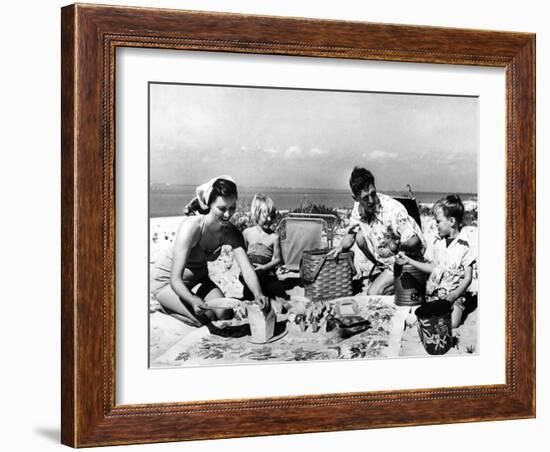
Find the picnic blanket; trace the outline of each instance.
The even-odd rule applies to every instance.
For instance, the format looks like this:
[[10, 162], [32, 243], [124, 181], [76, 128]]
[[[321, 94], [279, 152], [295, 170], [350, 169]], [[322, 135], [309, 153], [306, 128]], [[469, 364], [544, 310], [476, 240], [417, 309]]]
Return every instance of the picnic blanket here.
[[369, 319], [371, 325], [363, 332], [344, 339], [334, 332], [301, 332], [290, 325], [285, 315], [279, 315], [275, 334], [282, 337], [270, 343], [262, 344], [255, 344], [251, 342], [250, 330], [246, 321], [225, 321], [215, 322], [214, 327], [219, 329], [214, 334], [205, 326], [192, 331], [161, 355], [151, 362], [151, 367], [187, 367], [268, 362], [293, 362], [318, 360], [367, 359], [395, 357], [399, 356], [403, 331], [404, 319], [401, 311], [394, 305], [392, 296], [356, 296], [351, 298], [356, 301], [361, 315]]

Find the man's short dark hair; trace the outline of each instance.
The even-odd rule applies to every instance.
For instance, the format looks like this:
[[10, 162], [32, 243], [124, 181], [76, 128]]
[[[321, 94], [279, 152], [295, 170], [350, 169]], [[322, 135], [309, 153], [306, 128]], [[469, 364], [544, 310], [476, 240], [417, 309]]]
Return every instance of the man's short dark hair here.
[[360, 194], [362, 190], [368, 188], [370, 185], [375, 186], [375, 180], [373, 174], [368, 170], [364, 168], [356, 166], [353, 170], [351, 174], [349, 182], [352, 193], [356, 196]]

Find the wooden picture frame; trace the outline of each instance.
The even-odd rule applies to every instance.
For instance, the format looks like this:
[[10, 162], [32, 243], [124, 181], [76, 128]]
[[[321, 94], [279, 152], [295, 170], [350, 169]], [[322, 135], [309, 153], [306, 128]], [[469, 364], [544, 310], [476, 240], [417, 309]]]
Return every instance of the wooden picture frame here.
[[[62, 443], [76, 447], [189, 440], [493, 420], [535, 417], [535, 38], [534, 34], [288, 18], [75, 4], [62, 8], [62, 417]], [[312, 396], [135, 405], [116, 405], [115, 401], [115, 113], [114, 97], [116, 54], [117, 47], [136, 47], [374, 60], [501, 67], [506, 69], [506, 384], [499, 385], [317, 395]]]

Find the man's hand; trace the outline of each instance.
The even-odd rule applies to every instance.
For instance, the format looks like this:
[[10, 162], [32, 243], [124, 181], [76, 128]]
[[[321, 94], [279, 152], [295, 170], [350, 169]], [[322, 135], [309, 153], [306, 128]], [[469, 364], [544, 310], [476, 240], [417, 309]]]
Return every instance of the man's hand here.
[[408, 253], [410, 253], [414, 254], [421, 250], [422, 246], [422, 242], [419, 237], [415, 234], [410, 238], [406, 241], [400, 242], [399, 247], [399, 249]]
[[337, 246], [327, 254], [327, 257], [333, 259], [337, 258], [341, 253], [350, 249], [351, 249], [355, 242], [357, 232], [359, 228], [359, 225], [355, 225], [348, 230], [346, 235], [342, 239], [339, 245]]
[[333, 249], [327, 254], [327, 258], [332, 259], [336, 259], [342, 253], [343, 249], [342, 247], [338, 246]]
[[390, 239], [388, 243], [388, 247], [391, 252], [395, 255], [399, 252], [401, 243], [399, 239], [394, 239], [396, 240]]

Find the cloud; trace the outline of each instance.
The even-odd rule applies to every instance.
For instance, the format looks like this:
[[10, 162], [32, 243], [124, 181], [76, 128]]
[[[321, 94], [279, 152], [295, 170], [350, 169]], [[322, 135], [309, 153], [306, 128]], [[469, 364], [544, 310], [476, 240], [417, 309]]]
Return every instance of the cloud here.
[[280, 153], [280, 151], [279, 149], [271, 148], [266, 148], [268, 149], [264, 149], [264, 152], [268, 154], [268, 155], [275, 156]]
[[370, 153], [369, 157], [373, 159], [379, 160], [388, 159], [395, 159], [399, 156], [396, 152], [392, 152], [380, 150], [375, 150]]
[[326, 155], [328, 154], [328, 150], [317, 148], [313, 148], [309, 150], [310, 155], [317, 156]]
[[292, 158], [300, 157], [302, 155], [302, 151], [300, 147], [293, 145], [295, 146], [291, 146], [285, 150], [285, 158], [289, 159]]

